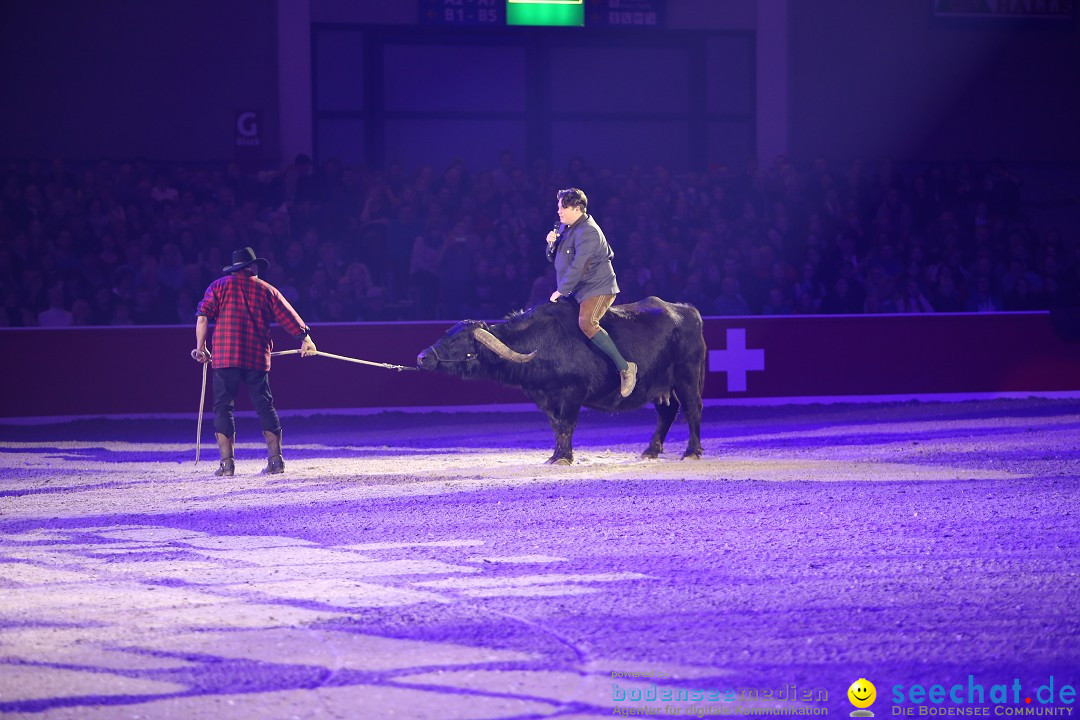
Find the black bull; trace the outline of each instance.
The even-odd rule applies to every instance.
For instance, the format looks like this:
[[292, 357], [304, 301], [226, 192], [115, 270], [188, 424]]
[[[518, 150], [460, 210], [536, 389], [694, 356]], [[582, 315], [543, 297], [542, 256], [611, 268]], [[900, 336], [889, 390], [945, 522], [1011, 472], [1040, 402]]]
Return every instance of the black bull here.
[[612, 362], [585, 337], [577, 325], [577, 304], [569, 299], [540, 305], [491, 325], [476, 321], [461, 321], [417, 357], [419, 369], [438, 370], [467, 379], [492, 379], [520, 389], [547, 414], [555, 436], [555, 450], [548, 463], [570, 464], [573, 458], [572, 441], [581, 406], [612, 412], [631, 410], [653, 401], [658, 414], [658, 425], [642, 457], [655, 459], [663, 450], [663, 443], [681, 405], [689, 427], [689, 441], [682, 457], [701, 458], [700, 429], [706, 351], [700, 314], [694, 307], [650, 297], [634, 304], [613, 306], [600, 322], [627, 360], [638, 363], [637, 386], [628, 398], [620, 398], [618, 374]]

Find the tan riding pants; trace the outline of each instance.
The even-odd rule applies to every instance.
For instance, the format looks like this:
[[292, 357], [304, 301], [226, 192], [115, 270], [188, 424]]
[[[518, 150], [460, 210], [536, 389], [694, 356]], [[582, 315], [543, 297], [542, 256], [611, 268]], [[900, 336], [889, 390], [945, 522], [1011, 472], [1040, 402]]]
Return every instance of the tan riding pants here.
[[615, 295], [599, 295], [582, 300], [579, 305], [579, 314], [578, 323], [581, 330], [590, 340], [600, 331], [599, 321], [604, 315], [614, 302]]

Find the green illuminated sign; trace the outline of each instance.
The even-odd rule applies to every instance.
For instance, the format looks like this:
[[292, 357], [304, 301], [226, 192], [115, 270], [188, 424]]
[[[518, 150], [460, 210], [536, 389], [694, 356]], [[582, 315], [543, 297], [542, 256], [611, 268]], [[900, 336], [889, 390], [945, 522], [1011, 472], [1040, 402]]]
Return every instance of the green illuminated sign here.
[[549, 26], [584, 26], [584, 0], [507, 0], [507, 25]]

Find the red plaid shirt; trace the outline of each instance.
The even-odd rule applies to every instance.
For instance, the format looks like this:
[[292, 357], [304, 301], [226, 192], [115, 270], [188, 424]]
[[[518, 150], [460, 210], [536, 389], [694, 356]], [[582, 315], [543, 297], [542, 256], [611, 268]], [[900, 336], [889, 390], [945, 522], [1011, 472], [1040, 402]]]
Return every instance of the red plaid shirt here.
[[297, 337], [303, 337], [306, 325], [290, 304], [276, 288], [255, 276], [244, 273], [235, 273], [221, 277], [210, 285], [198, 306], [197, 313], [217, 322], [213, 335], [212, 364], [217, 369], [234, 367], [269, 371], [272, 346], [270, 324], [275, 319], [287, 332]]

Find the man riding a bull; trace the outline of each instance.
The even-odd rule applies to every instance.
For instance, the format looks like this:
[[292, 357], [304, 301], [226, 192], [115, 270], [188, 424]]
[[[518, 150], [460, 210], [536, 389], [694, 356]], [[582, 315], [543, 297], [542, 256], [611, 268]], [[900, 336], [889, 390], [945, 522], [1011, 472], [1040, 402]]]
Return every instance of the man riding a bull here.
[[608, 333], [598, 323], [612, 305], [619, 290], [612, 264], [613, 253], [601, 229], [592, 216], [587, 213], [587, 197], [581, 189], [569, 188], [557, 192], [557, 208], [560, 225], [547, 234], [547, 259], [555, 265], [557, 288], [549, 298], [553, 303], [563, 296], [574, 297], [579, 303], [578, 326], [588, 339], [612, 360], [620, 375], [620, 395], [625, 398], [631, 394], [636, 384], [637, 364], [624, 359]]

